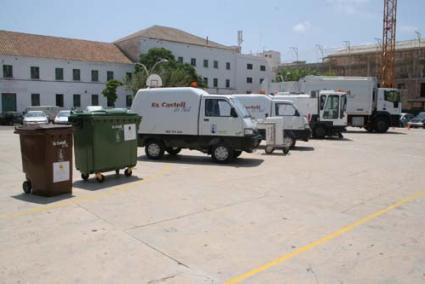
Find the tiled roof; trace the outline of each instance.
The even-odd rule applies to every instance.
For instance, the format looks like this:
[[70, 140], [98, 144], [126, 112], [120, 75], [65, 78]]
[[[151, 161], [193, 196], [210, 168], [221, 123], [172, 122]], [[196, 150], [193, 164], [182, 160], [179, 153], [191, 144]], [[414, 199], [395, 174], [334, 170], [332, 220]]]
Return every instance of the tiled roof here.
[[155, 25], [146, 29], [136, 32], [125, 37], [115, 41], [117, 43], [131, 39], [136, 38], [148, 38], [168, 41], [209, 47], [225, 49], [232, 50], [236, 50], [235, 47], [226, 46], [212, 41], [186, 32], [181, 30], [169, 27]]
[[120, 50], [117, 46], [112, 43], [108, 43], [66, 38], [38, 35], [0, 30], [0, 55], [35, 57], [57, 59], [82, 61], [120, 63], [132, 63]]

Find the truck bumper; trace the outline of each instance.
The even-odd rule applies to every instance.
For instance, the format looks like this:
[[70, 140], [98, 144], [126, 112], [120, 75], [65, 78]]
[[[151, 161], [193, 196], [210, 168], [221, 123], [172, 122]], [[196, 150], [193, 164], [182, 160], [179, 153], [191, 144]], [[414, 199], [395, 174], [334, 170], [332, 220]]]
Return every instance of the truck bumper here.
[[390, 118], [390, 123], [391, 127], [399, 127], [400, 125], [400, 115], [391, 115]]
[[290, 130], [293, 132], [295, 140], [301, 140], [307, 142], [311, 136], [311, 129], [309, 128], [305, 128], [307, 129], [299, 130]]
[[241, 148], [237, 150], [240, 150], [245, 151], [250, 153], [251, 152], [256, 148], [257, 148], [260, 143], [262, 139], [262, 136], [258, 133], [252, 136], [245, 136], [240, 138], [239, 144], [238, 146], [240, 147], [234, 147], [237, 148]]

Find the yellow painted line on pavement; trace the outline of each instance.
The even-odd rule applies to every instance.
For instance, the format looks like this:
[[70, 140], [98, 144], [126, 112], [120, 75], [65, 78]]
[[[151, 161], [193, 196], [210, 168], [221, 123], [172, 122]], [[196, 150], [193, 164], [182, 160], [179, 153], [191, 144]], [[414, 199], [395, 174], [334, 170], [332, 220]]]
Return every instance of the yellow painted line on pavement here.
[[385, 208], [384, 208], [362, 218], [331, 233], [325, 236], [302, 247], [296, 249], [258, 267], [250, 270], [244, 273], [234, 277], [226, 281], [225, 284], [232, 284], [239, 283], [255, 275], [265, 271], [286, 261], [292, 258], [308, 251], [320, 245], [322, 245], [336, 238], [353, 230], [358, 227], [375, 219], [395, 209], [412, 202], [425, 196], [425, 190], [424, 190], [399, 200]]
[[136, 185], [140, 184], [144, 182], [150, 181], [160, 177], [170, 172], [172, 167], [169, 165], [165, 165], [160, 171], [150, 176], [144, 178], [138, 181], [129, 183], [127, 184], [114, 186], [108, 190], [105, 187], [105, 191], [102, 191], [89, 194], [85, 194], [74, 198], [70, 196], [70, 199], [53, 202], [52, 204], [42, 205], [27, 209], [19, 210], [18, 211], [5, 213], [0, 215], [0, 219], [13, 219], [18, 217], [27, 216], [51, 210], [79, 204], [83, 202], [94, 201], [113, 195], [119, 193], [127, 191], [132, 189], [136, 189]]

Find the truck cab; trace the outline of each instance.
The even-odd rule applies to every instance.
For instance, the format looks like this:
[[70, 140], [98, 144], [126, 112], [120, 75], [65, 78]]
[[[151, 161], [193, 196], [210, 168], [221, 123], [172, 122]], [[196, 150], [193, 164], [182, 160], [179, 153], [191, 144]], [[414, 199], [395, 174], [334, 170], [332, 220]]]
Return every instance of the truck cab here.
[[346, 111], [347, 103], [347, 94], [344, 92], [338, 92], [330, 90], [309, 94], [300, 94], [278, 93], [275, 97], [280, 97], [292, 101], [301, 112], [306, 116], [312, 130], [313, 137], [322, 139], [327, 136], [332, 136], [337, 135], [342, 138], [342, 132], [344, 132], [347, 125], [347, 115]]
[[401, 108], [400, 91], [399, 89], [389, 88], [377, 88], [377, 104], [376, 108], [377, 112], [388, 113], [390, 122], [389, 120], [391, 126], [398, 126], [401, 112], [402, 110]]

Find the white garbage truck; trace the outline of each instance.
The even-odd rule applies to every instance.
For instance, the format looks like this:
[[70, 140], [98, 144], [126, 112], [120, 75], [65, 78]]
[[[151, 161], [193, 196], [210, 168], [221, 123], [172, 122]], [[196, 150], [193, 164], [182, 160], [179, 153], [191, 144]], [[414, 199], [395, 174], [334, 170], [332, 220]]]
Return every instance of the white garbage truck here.
[[348, 93], [347, 111], [347, 125], [355, 127], [360, 127], [364, 128], [370, 132], [385, 133], [390, 126], [398, 127], [401, 113], [400, 90], [392, 88], [378, 88], [378, 83], [375, 77], [348, 77], [326, 76], [307, 76], [299, 81], [301, 92], [307, 93], [316, 92], [322, 90], [340, 90]]
[[[291, 140], [291, 147], [295, 146], [297, 140], [308, 141], [311, 135], [311, 130], [308, 122], [304, 115], [302, 115], [291, 101], [269, 95], [257, 94], [237, 94], [232, 96], [240, 101], [254, 119], [258, 122], [264, 122], [267, 118], [274, 117], [278, 117], [282, 120], [282, 124], [284, 129], [284, 136]], [[259, 130], [264, 140], [266, 136], [264, 131]]]
[[320, 91], [319, 93], [305, 94], [294, 94], [281, 92], [276, 95], [275, 98], [283, 98], [286, 100], [292, 101], [300, 112], [306, 116], [312, 130], [312, 137], [320, 139], [337, 135], [340, 139], [343, 137], [342, 132], [344, 132], [347, 125], [347, 115], [346, 111], [347, 101], [347, 94], [344, 92], [340, 92], [329, 90], [325, 91]]
[[184, 87], [180, 88], [158, 88], [142, 89], [137, 92], [132, 105], [131, 110], [143, 117], [138, 132], [138, 140], [139, 146], [144, 146], [147, 157], [151, 159], [160, 159], [166, 150], [170, 155], [177, 155], [182, 148], [200, 151], [211, 155], [214, 161], [221, 163], [226, 163], [239, 156], [243, 151], [252, 152], [261, 139], [254, 122], [245, 108], [236, 100], [230, 96], [222, 95], [211, 95], [201, 89]]

